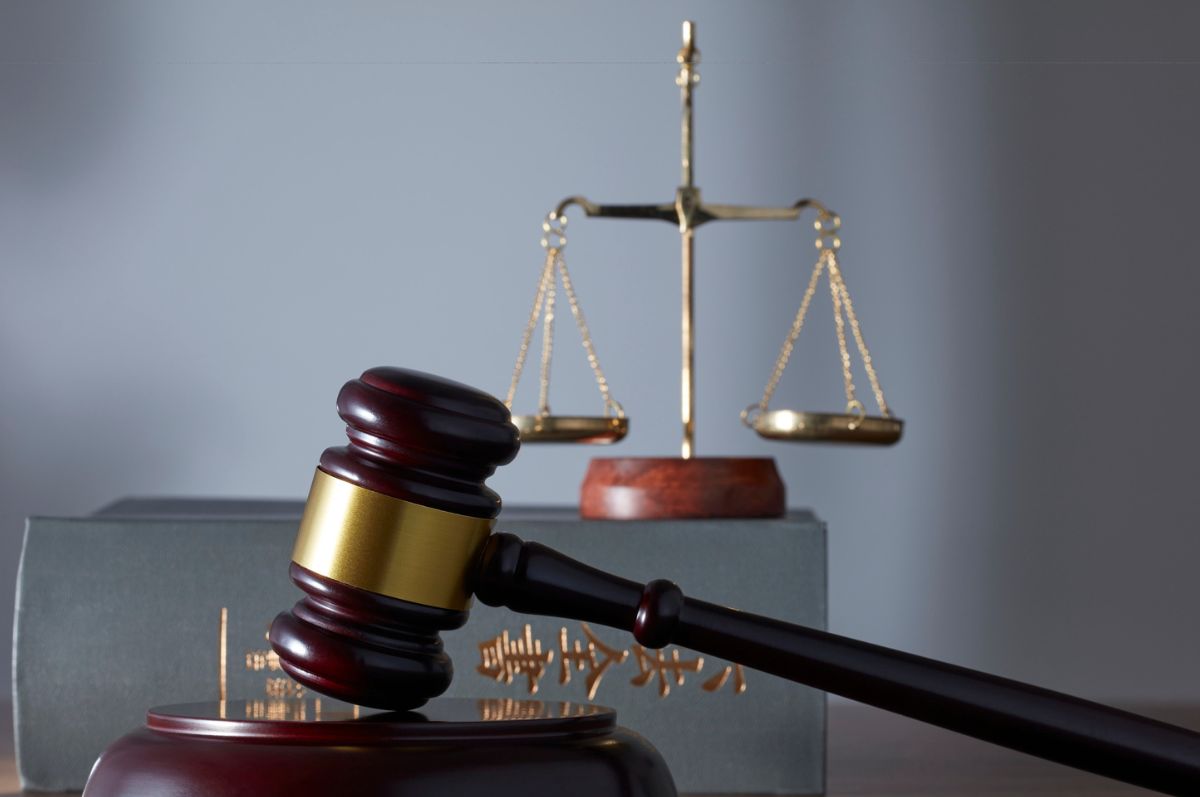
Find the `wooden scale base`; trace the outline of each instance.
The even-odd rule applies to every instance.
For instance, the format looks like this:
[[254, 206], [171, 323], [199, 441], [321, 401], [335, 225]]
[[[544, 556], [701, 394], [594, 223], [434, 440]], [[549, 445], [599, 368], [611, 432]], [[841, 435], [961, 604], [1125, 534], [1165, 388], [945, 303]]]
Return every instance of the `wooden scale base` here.
[[656, 750], [637, 734], [616, 726], [614, 710], [591, 705], [506, 699], [438, 699], [415, 711], [400, 713], [350, 707], [317, 697], [289, 699], [239, 700], [160, 707], [149, 711], [145, 727], [117, 740], [98, 759], [84, 791], [85, 797], [312, 797], [334, 795], [406, 797], [453, 795], [460, 797], [522, 797], [569, 794], [584, 797], [675, 797], [676, 791], [667, 766]]
[[772, 518], [784, 516], [786, 505], [785, 488], [772, 457], [698, 457], [689, 459], [665, 457], [622, 457], [618, 458], [592, 458], [581, 487], [580, 512], [583, 519], [609, 519], [614, 520], [659, 519]]

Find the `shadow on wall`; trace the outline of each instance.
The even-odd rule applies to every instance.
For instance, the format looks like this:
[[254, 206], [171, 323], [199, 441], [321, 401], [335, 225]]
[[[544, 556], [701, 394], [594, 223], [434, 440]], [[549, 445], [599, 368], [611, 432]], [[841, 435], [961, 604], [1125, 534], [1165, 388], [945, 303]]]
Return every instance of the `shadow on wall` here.
[[1170, 661], [1200, 662], [1200, 648], [1185, 642], [1196, 602], [1195, 562], [1200, 560], [1200, 516], [1192, 503], [1200, 429], [1187, 421], [1186, 399], [1200, 391], [1193, 347], [1200, 333], [1194, 298], [1200, 290], [1194, 220], [1198, 210], [1191, 153], [1200, 128], [1195, 47], [1183, 59], [1175, 31], [1200, 24], [1200, 13], [1156, 15], [1150, 31], [1127, 36], [1130, 6], [1095, 8], [1074, 37], [1063, 11], [1047, 10], [1041, 27], [997, 7], [989, 8], [988, 48], [1007, 52], [1012, 59], [980, 80], [995, 125], [988, 134], [994, 181], [979, 188], [1005, 200], [995, 206], [998, 253], [992, 299], [1004, 319], [996, 362], [1001, 414], [979, 420], [998, 429], [999, 448], [976, 452], [991, 461], [999, 500], [988, 520], [985, 579], [975, 586], [990, 595], [977, 622], [983, 630], [978, 657], [1016, 676], [1035, 675], [1048, 685], [1077, 683], [1097, 692], [1104, 689], [1096, 670], [1128, 673], [1128, 697], [1156, 699], [1195, 693], [1196, 682]]
[[[137, 103], [145, 69], [138, 66], [147, 42], [137, 15], [124, 6], [82, 7], [63, 14], [62, 9], [38, 3], [7, 3], [0, 11], [0, 50], [4, 55], [0, 76], [0, 179], [7, 187], [0, 197], [27, 198], [79, 182], [81, 175], [94, 168], [112, 148], [126, 146], [128, 110]], [[17, 258], [6, 259], [4, 269], [37, 266]]]
[[[4, 391], [5, 419], [0, 426], [6, 444], [0, 449], [0, 529], [0, 557], [10, 578], [15, 573], [26, 513], [81, 514], [90, 512], [118, 497], [143, 492], [147, 484], [186, 484], [196, 465], [186, 455], [195, 445], [196, 435], [212, 434], [195, 425], [194, 419], [209, 417], [223, 399], [205, 382], [157, 381], [152, 373], [135, 377], [119, 374], [63, 374], [56, 382], [55, 398]], [[38, 423], [21, 423], [27, 418], [38, 418]]]

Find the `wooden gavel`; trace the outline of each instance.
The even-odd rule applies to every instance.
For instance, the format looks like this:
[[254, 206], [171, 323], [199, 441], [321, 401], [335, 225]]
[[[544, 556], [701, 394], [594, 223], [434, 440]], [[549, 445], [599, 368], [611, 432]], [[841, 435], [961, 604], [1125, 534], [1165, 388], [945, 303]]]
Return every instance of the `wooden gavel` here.
[[373, 368], [341, 388], [337, 409], [347, 424], [348, 445], [323, 452], [301, 524], [289, 573], [306, 596], [271, 625], [270, 640], [285, 671], [308, 688], [354, 703], [400, 710], [419, 706], [448, 688], [453, 671], [438, 634], [465, 624], [472, 593], [487, 605], [605, 625], [631, 631], [641, 645], [654, 648], [675, 644], [1052, 761], [1168, 793], [1200, 795], [1200, 734], [1082, 699], [930, 659], [684, 597], [677, 585], [660, 580], [643, 585], [599, 571], [541, 545], [491, 530], [501, 502], [482, 482], [515, 456], [520, 442], [505, 405], [490, 395], [458, 383], [402, 368]]

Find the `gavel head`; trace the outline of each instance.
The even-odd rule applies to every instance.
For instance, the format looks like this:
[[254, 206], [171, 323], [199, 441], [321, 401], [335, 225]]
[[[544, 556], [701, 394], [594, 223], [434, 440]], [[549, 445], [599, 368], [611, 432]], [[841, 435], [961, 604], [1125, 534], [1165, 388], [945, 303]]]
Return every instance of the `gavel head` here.
[[321, 457], [300, 526], [289, 575], [306, 596], [272, 623], [270, 641], [284, 671], [308, 688], [356, 704], [399, 710], [414, 708], [443, 692], [452, 680], [452, 667], [438, 634], [461, 626], [467, 620], [471, 591], [469, 576], [501, 505], [499, 497], [483, 483], [496, 467], [512, 460], [519, 448], [518, 434], [503, 403], [488, 394], [445, 379], [403, 368], [373, 368], [343, 386], [337, 401], [338, 412], [347, 424], [348, 446], [328, 448]]

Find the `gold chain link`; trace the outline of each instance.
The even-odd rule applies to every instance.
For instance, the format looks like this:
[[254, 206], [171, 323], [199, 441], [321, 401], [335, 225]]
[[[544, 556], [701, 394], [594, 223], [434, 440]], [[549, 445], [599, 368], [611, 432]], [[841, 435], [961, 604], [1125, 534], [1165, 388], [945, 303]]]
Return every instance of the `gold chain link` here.
[[883, 418], [890, 418], [890, 412], [868, 348], [842, 273], [835, 262], [830, 271], [831, 278], [836, 274], [836, 278], [846, 316], [848, 320], [876, 401]]
[[[791, 355], [796, 341], [803, 327], [809, 307], [825, 265], [825, 257], [818, 258], [789, 333], [781, 347], [772, 372], [758, 406], [759, 412], [766, 412], [770, 401], [773, 396]], [[743, 420], [747, 419], [743, 413]]]
[[[550, 415], [549, 400], [550, 373], [553, 344], [554, 320], [554, 309], [557, 278], [552, 268], [550, 276], [547, 281], [545, 305], [543, 317], [543, 334], [539, 392], [539, 416], [544, 417]], [[559, 256], [557, 250], [552, 250], [554, 259]]]
[[559, 254], [557, 258], [558, 269], [569, 305], [580, 332], [583, 346], [604, 402], [604, 413], [606, 417], [611, 412], [615, 412], [618, 418], [624, 418], [624, 411], [620, 404], [611, 397], [609, 386], [598, 359], [586, 320], [574, 290], [573, 284], [564, 258]]
[[845, 334], [845, 321], [843, 317], [841, 296], [835, 274], [838, 267], [836, 257], [831, 250], [823, 250], [821, 256], [827, 259], [827, 265], [829, 276], [829, 284], [834, 316], [836, 336], [840, 358], [847, 404], [847, 411], [857, 403], [850, 356]]
[[838, 347], [847, 404], [847, 413], [858, 414], [858, 420], [851, 425], [852, 430], [865, 415], [865, 409], [856, 396], [850, 355], [844, 329], [848, 322], [882, 417], [890, 418], [890, 412], [849, 293], [837, 260], [837, 252], [840, 248], [840, 217], [814, 202], [820, 213], [814, 227], [818, 233], [816, 246], [820, 252], [792, 325], [781, 347], [760, 401], [742, 411], [741, 418], [746, 425], [753, 426], [754, 419], [751, 415], [765, 413], [787, 366], [804, 323], [819, 280], [823, 272], [828, 273]]
[[625, 418], [623, 407], [612, 397], [608, 382], [600, 365], [593, 341], [571, 279], [562, 251], [566, 244], [565, 227], [568, 219], [551, 212], [543, 223], [541, 244], [547, 253], [528, 320], [524, 329], [505, 402], [506, 406], [511, 410], [526, 361], [532, 338], [539, 317], [543, 318], [543, 334], [539, 389], [539, 416], [544, 417], [550, 415], [549, 398], [551, 361], [553, 353], [554, 309], [559, 276], [573, 316], [580, 331], [584, 350], [604, 403], [604, 416], [614, 414], [619, 418]]
[[511, 410], [518, 384], [522, 374], [534, 330], [541, 313], [545, 292], [548, 277], [552, 274], [557, 251], [553, 249], [547, 251], [547, 255], [537, 287], [533, 304], [526, 326], [523, 332], [517, 357], [505, 401], [505, 406]]

